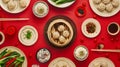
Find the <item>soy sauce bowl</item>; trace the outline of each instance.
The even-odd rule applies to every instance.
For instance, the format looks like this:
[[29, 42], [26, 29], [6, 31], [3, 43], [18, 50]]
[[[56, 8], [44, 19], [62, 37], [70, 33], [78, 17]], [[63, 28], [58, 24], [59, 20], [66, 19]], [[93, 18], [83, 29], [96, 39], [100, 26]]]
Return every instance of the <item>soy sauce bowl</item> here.
[[4, 42], [5, 41], [5, 37], [4, 33], [0, 31], [0, 44], [1, 46]]
[[109, 24], [107, 28], [108, 33], [113, 36], [117, 35], [120, 31], [120, 28], [118, 23], [117, 22], [113, 22]]

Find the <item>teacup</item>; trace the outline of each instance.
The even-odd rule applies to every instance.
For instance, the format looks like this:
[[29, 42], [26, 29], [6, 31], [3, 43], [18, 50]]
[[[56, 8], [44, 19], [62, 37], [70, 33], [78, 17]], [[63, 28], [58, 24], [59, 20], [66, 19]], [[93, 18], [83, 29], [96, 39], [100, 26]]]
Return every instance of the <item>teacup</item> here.
[[113, 35], [113, 36], [118, 34], [120, 30], [119, 25], [118, 23], [114, 22], [113, 22], [109, 24], [107, 28], [108, 33], [111, 35]]
[[4, 43], [5, 39], [5, 34], [4, 36], [3, 32], [0, 31], [0, 45]]

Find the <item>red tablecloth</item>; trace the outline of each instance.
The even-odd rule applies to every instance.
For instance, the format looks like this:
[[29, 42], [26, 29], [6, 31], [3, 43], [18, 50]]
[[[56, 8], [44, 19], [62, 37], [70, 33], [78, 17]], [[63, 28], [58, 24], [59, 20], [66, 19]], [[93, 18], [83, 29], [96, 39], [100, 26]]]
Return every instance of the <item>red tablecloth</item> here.
[[[98, 57], [107, 57], [111, 59], [114, 63], [117, 66], [115, 67], [120, 67], [120, 54], [118, 53], [104, 53], [92, 52], [91, 49], [96, 47], [98, 43], [102, 43], [104, 44], [106, 49], [116, 49], [120, 48], [120, 34], [117, 36], [113, 37], [109, 35], [108, 36], [107, 29], [107, 25], [111, 22], [116, 22], [120, 24], [120, 12], [114, 16], [108, 18], [104, 18], [97, 15], [91, 10], [88, 0], [76, 0], [76, 2], [71, 6], [67, 8], [63, 9], [59, 9], [52, 6], [45, 0], [48, 4], [50, 9], [49, 13], [45, 18], [41, 18], [41, 19], [34, 16], [32, 10], [33, 5], [37, 0], [31, 0], [31, 2], [29, 6], [24, 12], [17, 14], [10, 14], [1, 9], [0, 12], [0, 16], [5, 17], [27, 17], [31, 19], [28, 21], [23, 21], [7, 22], [3, 22], [3, 29], [2, 31], [6, 34], [5, 32], [8, 26], [13, 25], [17, 28], [17, 33], [13, 36], [8, 36], [6, 35], [5, 43], [1, 45], [0, 44], [0, 48], [7, 46], [15, 46], [19, 48], [26, 54], [28, 62], [28, 67], [31, 67], [32, 64], [39, 64], [40, 66], [41, 67], [47, 67], [50, 62], [54, 59], [58, 57], [66, 57], [70, 59], [75, 63], [77, 67], [88, 67], [89, 63], [94, 59]], [[62, 49], [55, 48], [49, 45], [46, 41], [44, 35], [44, 28], [47, 22], [51, 17], [55, 16], [58, 15], [63, 15], [67, 16], [73, 20], [76, 26], [76, 32], [77, 34], [75, 39], [73, 43], [69, 47]], [[38, 41], [32, 46], [28, 47], [24, 46], [19, 42], [18, 37], [18, 32], [21, 27], [25, 26], [26, 25], [30, 25], [34, 26], [37, 30], [39, 35]], [[92, 18], [95, 17], [100, 23], [102, 28], [100, 34], [95, 38], [90, 39], [85, 37], [82, 33], [81, 30], [81, 25], [84, 20], [88, 18]], [[73, 55], [73, 52], [76, 46], [78, 46], [79, 45], [85, 45], [89, 50], [89, 55], [88, 59], [82, 62], [76, 60]], [[50, 58], [49, 62], [43, 64], [38, 62], [36, 59], [36, 53], [39, 48], [45, 48], [49, 49], [52, 55], [51, 60]], [[82, 5], [83, 2], [86, 3], [86, 10], [87, 8], [86, 15], [83, 17], [77, 17], [74, 12], [75, 12], [75, 10], [78, 6]]]

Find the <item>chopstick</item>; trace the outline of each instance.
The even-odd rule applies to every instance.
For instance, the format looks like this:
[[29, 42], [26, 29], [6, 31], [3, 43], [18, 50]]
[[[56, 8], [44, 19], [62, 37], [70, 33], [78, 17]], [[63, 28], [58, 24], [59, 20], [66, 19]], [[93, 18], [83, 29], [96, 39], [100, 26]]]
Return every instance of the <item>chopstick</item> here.
[[29, 20], [29, 18], [0, 18], [0, 21], [20, 21], [25, 20]]
[[120, 53], [120, 50], [116, 50], [108, 49], [91, 49], [91, 51], [100, 52], [111, 52]]

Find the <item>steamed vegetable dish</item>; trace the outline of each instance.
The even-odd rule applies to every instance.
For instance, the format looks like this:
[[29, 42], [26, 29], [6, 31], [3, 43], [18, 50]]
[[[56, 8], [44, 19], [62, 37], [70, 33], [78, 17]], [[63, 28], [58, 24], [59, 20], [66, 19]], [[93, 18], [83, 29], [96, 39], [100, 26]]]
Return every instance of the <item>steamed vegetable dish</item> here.
[[58, 4], [62, 4], [74, 1], [76, 0], [51, 0], [54, 2], [58, 5]]
[[0, 53], [0, 67], [22, 67], [23, 62], [25, 61], [25, 57], [20, 55], [18, 52], [9, 50], [7, 49], [6, 49]]

